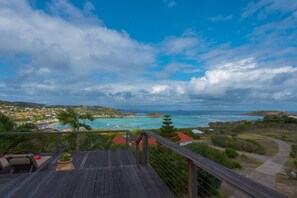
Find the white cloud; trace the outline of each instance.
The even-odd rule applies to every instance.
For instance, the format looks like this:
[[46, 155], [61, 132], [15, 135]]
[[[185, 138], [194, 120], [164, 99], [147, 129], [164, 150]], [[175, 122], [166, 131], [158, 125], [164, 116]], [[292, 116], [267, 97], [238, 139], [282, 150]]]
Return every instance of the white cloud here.
[[166, 85], [156, 85], [152, 87], [151, 92], [153, 94], [157, 94], [164, 93], [168, 88], [168, 86]]
[[267, 100], [271, 101], [273, 99], [275, 100], [284, 99], [284, 97], [296, 97], [297, 86], [297, 68], [290, 66], [285, 66], [272, 68], [268, 67], [260, 67], [253, 59], [249, 58], [234, 62], [223, 63], [218, 65], [210, 70], [206, 71], [204, 76], [200, 77], [193, 77], [189, 83], [189, 91], [193, 98], [203, 98], [207, 97], [212, 98], [219, 98], [224, 101], [228, 97], [240, 97], [245, 100], [249, 99], [255, 101], [259, 99]]
[[[170, 36], [157, 45], [144, 44], [133, 39], [124, 31], [119, 31], [105, 27], [102, 21], [91, 13], [95, 8], [91, 3], [87, 2], [81, 11], [65, 0], [58, 0], [49, 5], [49, 13], [34, 9], [25, 1], [13, 0], [0, 0], [0, 56], [12, 73], [4, 82], [0, 82], [1, 99], [25, 100], [38, 102], [62, 104], [96, 104], [112, 106], [154, 105], [158, 104], [175, 105], [179, 104], [193, 106], [198, 104], [202, 105], [220, 105], [228, 102], [232, 104], [245, 104], [256, 103], [260, 101], [295, 101], [297, 97], [296, 53], [297, 49], [293, 44], [297, 37], [295, 16], [289, 16], [281, 21], [277, 21], [255, 28], [253, 32], [244, 38], [250, 41], [249, 44], [236, 47], [229, 43], [219, 45], [215, 42], [207, 43], [203, 37], [190, 30], [186, 31], [180, 37]], [[173, 75], [190, 80], [163, 80], [153, 81], [152, 78], [170, 79]], [[225, 17], [220, 16], [209, 20], [220, 21], [233, 19], [231, 15]], [[165, 56], [170, 61], [165, 66], [161, 59]], [[203, 76], [199, 76], [203, 70], [206, 70]], [[173, 2], [171, 6], [175, 6], [175, 1], [166, 1]], [[159, 66], [157, 60], [161, 62]]]
[[284, 13], [289, 13], [297, 9], [297, 1], [295, 0], [260, 0], [256, 2], [253, 1], [249, 2], [247, 6], [245, 7], [241, 16], [242, 19], [244, 19], [255, 14], [257, 14], [259, 17], [264, 18], [268, 15], [275, 12], [281, 13], [286, 14]]
[[233, 15], [224, 16], [220, 15], [219, 16], [211, 17], [207, 18], [211, 21], [214, 22], [225, 22], [231, 20], [233, 17]]
[[[99, 23], [100, 19], [94, 16], [85, 16], [84, 13], [65, 0], [54, 1], [51, 5], [51, 15], [39, 10], [34, 10], [26, 1], [12, 0], [2, 0], [0, 4], [0, 54], [1, 58], [7, 61], [18, 61], [22, 57], [28, 60], [30, 65], [36, 69], [41, 68], [46, 68], [50, 71], [54, 70], [58, 71], [65, 70], [78, 73], [111, 72], [116, 75], [122, 75], [124, 71], [128, 70], [135, 74], [139, 73], [154, 63], [155, 57], [155, 51], [151, 46], [140, 43], [132, 39], [124, 32], [119, 32], [115, 30], [106, 28]], [[91, 11], [91, 5], [87, 5], [86, 9]], [[21, 63], [16, 67], [23, 67]], [[62, 19], [61, 15], [65, 15]]]
[[164, 0], [164, 1], [167, 5], [169, 8], [174, 8], [172, 7], [176, 6], [176, 1], [174, 0]]
[[170, 36], [172, 37], [167, 37], [161, 44], [162, 48], [165, 53], [170, 55], [183, 54], [187, 54], [187, 53], [191, 54], [191, 51], [195, 50], [196, 47], [197, 49], [197, 45], [201, 43], [202, 45], [202, 40], [197, 37], [192, 36], [188, 36], [176, 37]]
[[176, 62], [173, 62], [169, 64], [163, 69], [163, 71], [156, 72], [154, 73], [156, 77], [161, 78], [167, 78], [173, 75], [174, 74], [178, 73], [189, 74], [193, 74], [197, 73], [201, 71], [196, 65], [188, 64]]

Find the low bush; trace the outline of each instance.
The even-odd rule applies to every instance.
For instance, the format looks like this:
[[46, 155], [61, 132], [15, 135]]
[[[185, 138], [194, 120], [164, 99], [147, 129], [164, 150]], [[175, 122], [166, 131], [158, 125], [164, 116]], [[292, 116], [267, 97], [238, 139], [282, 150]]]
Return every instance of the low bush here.
[[266, 116], [259, 122], [265, 123], [269, 123], [284, 124], [297, 124], [297, 119], [290, 117], [286, 115], [278, 116], [274, 116], [268, 115], [270, 116]]
[[209, 147], [207, 144], [203, 143], [194, 143], [184, 146], [188, 149], [207, 158], [225, 166], [225, 167], [233, 169], [242, 167], [241, 164], [235, 161], [228, 158], [224, 152], [219, 151], [216, 149]]
[[233, 159], [237, 157], [238, 155], [238, 154], [235, 149], [231, 148], [226, 148], [225, 151], [225, 153], [228, 157]]
[[290, 157], [292, 158], [296, 158], [297, 156], [297, 145], [295, 144], [294, 143], [291, 147]]
[[297, 169], [297, 160], [293, 160], [295, 161], [293, 162], [296, 169]]
[[265, 154], [265, 148], [260, 144], [256, 141], [251, 139], [241, 139], [237, 137], [229, 137], [221, 135], [213, 135], [211, 138], [212, 143], [215, 145], [225, 148], [229, 147], [230, 148], [234, 148], [232, 149], [239, 150], [254, 153], [261, 154], [261, 155]]

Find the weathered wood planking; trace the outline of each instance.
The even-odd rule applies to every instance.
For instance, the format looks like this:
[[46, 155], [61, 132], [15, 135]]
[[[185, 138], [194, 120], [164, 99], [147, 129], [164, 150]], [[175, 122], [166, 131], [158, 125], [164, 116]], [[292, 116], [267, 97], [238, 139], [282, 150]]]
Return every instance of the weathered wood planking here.
[[[173, 197], [168, 189], [157, 176], [152, 168], [148, 166], [145, 167], [137, 165], [128, 165], [124, 166], [80, 169], [69, 171], [61, 171], [57, 172], [53, 171], [47, 171], [30, 174], [32, 177], [28, 182], [22, 182], [20, 177], [16, 179], [20, 180], [17, 186], [12, 185], [13, 189], [9, 187], [2, 190], [0, 193], [9, 197], [122, 197], [120, 198], [129, 197], [163, 197]], [[24, 179], [27, 177], [21, 177]]]
[[129, 197], [142, 197], [146, 198], [153, 197], [159, 198], [173, 197], [170, 191], [157, 175], [153, 169], [149, 166], [135, 165], [135, 160], [131, 151], [127, 150], [109, 150], [105, 151], [84, 151], [73, 153], [73, 162], [76, 169], [71, 171], [54, 171], [58, 157], [50, 166], [50, 169], [34, 173], [24, 173], [5, 186], [0, 191], [0, 197], [87, 197], [118, 197], [122, 198]]

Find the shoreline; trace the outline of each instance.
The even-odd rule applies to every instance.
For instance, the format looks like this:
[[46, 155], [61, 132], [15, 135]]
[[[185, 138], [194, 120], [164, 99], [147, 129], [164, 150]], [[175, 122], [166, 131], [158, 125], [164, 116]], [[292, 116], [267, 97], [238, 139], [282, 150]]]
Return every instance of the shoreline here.
[[[163, 118], [152, 118], [148, 116], [140, 115], [140, 116], [120, 118], [116, 119], [112, 118], [95, 118], [94, 123], [86, 122], [95, 130], [136, 130], [155, 129], [159, 129], [162, 125]], [[222, 122], [226, 122], [249, 121], [254, 121], [262, 118], [262, 116], [254, 116], [232, 115], [175, 115], [171, 116], [174, 127], [183, 129], [186, 128], [190, 128], [195, 129], [193, 128], [209, 127], [209, 123]], [[50, 123], [49, 127], [59, 131], [64, 130], [68, 128], [68, 127], [59, 126], [59, 122]], [[58, 124], [58, 128], [54, 126]]]

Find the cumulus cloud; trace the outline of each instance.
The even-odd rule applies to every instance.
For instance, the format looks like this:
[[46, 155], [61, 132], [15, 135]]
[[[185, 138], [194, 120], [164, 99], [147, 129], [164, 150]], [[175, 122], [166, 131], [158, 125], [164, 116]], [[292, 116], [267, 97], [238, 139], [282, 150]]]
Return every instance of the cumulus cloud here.
[[249, 59], [244, 59], [234, 62], [230, 62], [219, 64], [210, 70], [206, 71], [204, 76], [200, 77], [193, 77], [189, 83], [189, 92], [192, 98], [204, 98], [215, 99], [223, 101], [230, 101], [231, 103], [235, 101], [240, 102], [249, 101], [254, 103], [267, 100], [265, 101], [279, 100], [286, 101], [293, 97], [297, 97], [296, 93], [297, 89], [296, 85], [297, 83], [297, 68], [290, 66], [284, 66], [272, 68], [270, 67], [263, 67], [258, 65], [253, 58], [247, 58]]
[[[91, 104], [112, 106], [171, 105], [175, 106], [179, 104], [192, 107], [196, 105], [202, 106], [244, 104], [254, 104], [260, 101], [269, 101], [290, 102], [294, 104], [297, 97], [296, 82], [297, 76], [296, 71], [297, 47], [293, 44], [297, 37], [296, 30], [296, 16], [292, 14], [280, 20], [256, 27], [250, 34], [245, 37], [250, 43], [235, 47], [230, 43], [219, 44], [215, 42], [208, 42], [200, 35], [190, 30], [186, 31], [180, 36], [169, 36], [159, 43], [154, 45], [139, 42], [129, 36], [128, 32], [115, 30], [105, 27], [104, 22], [92, 13], [95, 8], [90, 2], [86, 2], [83, 8], [79, 9], [66, 0], [54, 1], [48, 5], [46, 11], [33, 8], [27, 1], [11, 0], [1, 0], [0, 5], [0, 47], [1, 71], [9, 71], [9, 75], [1, 76], [0, 87], [0, 93], [1, 99], [39, 102], [50, 104]], [[213, 22], [231, 20], [233, 15], [212, 17]], [[269, 4], [263, 0], [266, 10], [273, 10], [274, 6], [269, 8], [273, 3]], [[175, 1], [166, 1], [169, 7], [175, 6]], [[255, 5], [254, 13], [258, 13], [259, 5]], [[175, 80], [174, 75], [185, 80]]]
[[[104, 26], [100, 25], [100, 19], [94, 16], [85, 16], [82, 11], [76, 8], [66, 0], [55, 1], [49, 5], [50, 9], [50, 14], [32, 8], [26, 1], [10, 0], [3, 0], [0, 4], [0, 55], [2, 60], [10, 61], [14, 60], [16, 62], [22, 59], [21, 63], [14, 66], [17, 70], [25, 66], [21, 64], [25, 62], [36, 69], [41, 68], [47, 68], [49, 72], [67, 70], [78, 73], [92, 73], [98, 71], [107, 72], [111, 72], [116, 75], [122, 75], [122, 72], [128, 69], [135, 74], [144, 70], [148, 66], [154, 64], [155, 53], [152, 47], [138, 42], [130, 38], [127, 33], [109, 29]], [[92, 10], [89, 3], [86, 10]]]

